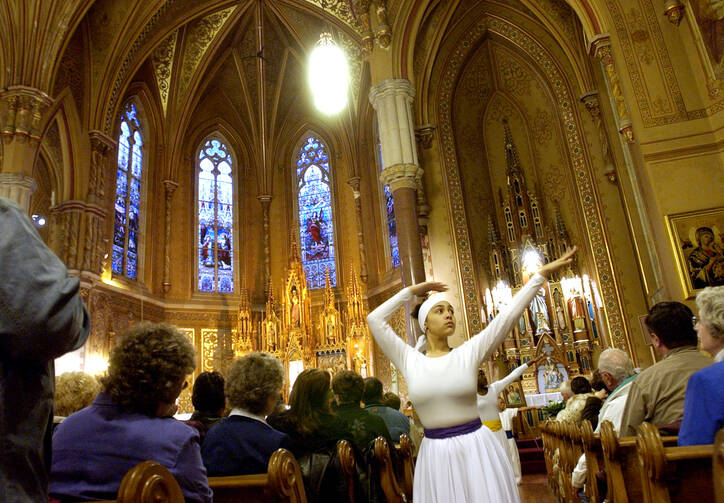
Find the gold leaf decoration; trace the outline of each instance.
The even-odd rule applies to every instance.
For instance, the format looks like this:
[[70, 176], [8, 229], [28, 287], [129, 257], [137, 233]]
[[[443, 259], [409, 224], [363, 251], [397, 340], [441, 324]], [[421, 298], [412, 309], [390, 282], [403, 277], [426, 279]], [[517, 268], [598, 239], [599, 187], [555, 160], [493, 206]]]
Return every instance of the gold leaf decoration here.
[[151, 60], [161, 100], [164, 113], [165, 114], [167, 109], [169, 89], [173, 68], [173, 62], [178, 32], [179, 31], [175, 31], [170, 35], [154, 50]]

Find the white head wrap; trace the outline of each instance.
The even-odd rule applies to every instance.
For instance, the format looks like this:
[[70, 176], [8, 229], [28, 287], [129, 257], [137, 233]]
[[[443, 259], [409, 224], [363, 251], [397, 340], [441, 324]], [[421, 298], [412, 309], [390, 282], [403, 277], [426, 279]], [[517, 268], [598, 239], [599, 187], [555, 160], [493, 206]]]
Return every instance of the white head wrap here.
[[447, 297], [442, 293], [439, 292], [432, 295], [425, 300], [421, 305], [418, 314], [418, 322], [421, 329], [424, 334], [425, 331], [425, 324], [427, 316], [430, 310], [438, 303], [448, 301]]

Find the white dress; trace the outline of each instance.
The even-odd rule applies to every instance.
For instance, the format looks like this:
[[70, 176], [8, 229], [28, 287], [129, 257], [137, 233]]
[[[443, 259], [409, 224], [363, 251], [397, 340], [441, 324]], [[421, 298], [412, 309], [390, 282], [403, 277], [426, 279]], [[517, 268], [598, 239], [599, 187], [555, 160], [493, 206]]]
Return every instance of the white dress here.
[[[407, 287], [371, 312], [367, 319], [371, 332], [381, 349], [402, 374], [408, 386], [408, 393], [425, 429], [449, 428], [478, 420], [476, 396], [478, 366], [498, 347], [546, 279], [536, 273], [518, 293], [511, 302], [482, 332], [442, 357], [429, 358], [418, 352], [397, 336], [387, 322], [397, 309], [414, 296]], [[507, 454], [488, 428], [481, 427], [473, 432], [442, 439], [424, 438], [419, 451], [414, 480], [414, 498], [416, 503], [463, 502], [495, 503], [519, 502], [519, 494]]]
[[486, 395], [477, 394], [477, 400], [478, 414], [486, 427], [486, 422], [497, 422], [497, 429], [492, 432], [500, 443], [508, 455], [514, 474], [515, 479], [518, 484], [522, 481], [520, 458], [514, 439], [508, 439], [505, 430], [500, 422], [500, 417], [498, 409], [498, 396], [508, 385], [516, 380], [529, 368], [527, 364], [523, 364], [515, 369], [508, 375], [502, 379], [492, 383], [488, 387], [488, 391]]

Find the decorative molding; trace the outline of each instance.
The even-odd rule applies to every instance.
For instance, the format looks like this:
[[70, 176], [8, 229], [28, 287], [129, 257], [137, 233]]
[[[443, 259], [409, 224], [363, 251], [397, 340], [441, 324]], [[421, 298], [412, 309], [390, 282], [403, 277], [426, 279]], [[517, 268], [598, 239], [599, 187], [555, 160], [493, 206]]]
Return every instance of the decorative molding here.
[[400, 188], [409, 188], [415, 190], [417, 189], [418, 181], [422, 176], [423, 170], [416, 165], [406, 164], [399, 164], [387, 167], [381, 171], [380, 179], [383, 184], [388, 185], [393, 193]]
[[357, 177], [348, 178], [347, 183], [352, 188], [355, 205], [355, 215], [357, 230], [358, 248], [360, 255], [360, 274], [362, 282], [366, 284], [368, 277], [366, 251], [364, 243], [362, 206], [360, 188], [361, 177]]
[[177, 29], [158, 45], [152, 54], [151, 60], [154, 71], [164, 113], [164, 115], [167, 111], [168, 97], [173, 69], [174, 56], [175, 52], [178, 34]]
[[[270, 261], [271, 263], [270, 238], [270, 204], [272, 199], [272, 195], [262, 195], [257, 197], [262, 207], [263, 227], [264, 257], [264, 281], [265, 289], [268, 289], [270, 284], [271, 278]], [[269, 296], [269, 290], [265, 291], [265, 295]]]
[[436, 129], [436, 126], [431, 124], [425, 124], [415, 128], [415, 136], [418, 143], [423, 149], [430, 149], [432, 146], [432, 142], [434, 138], [434, 133]]
[[584, 105], [591, 115], [596, 126], [603, 157], [602, 157], [605, 167], [604, 176], [613, 184], [617, 184], [617, 175], [604, 125], [599, 102], [598, 93], [594, 91], [584, 94], [580, 98]]
[[477, 46], [477, 41], [489, 31], [494, 33], [516, 46], [538, 64], [541, 71], [550, 83], [558, 106], [577, 185], [580, 192], [580, 199], [602, 296], [605, 301], [605, 313], [613, 345], [627, 351], [629, 344], [617, 285], [604, 231], [604, 222], [600, 213], [590, 167], [585, 155], [581, 131], [572, 106], [573, 100], [564, 77], [555, 61], [540, 43], [518, 27], [502, 19], [491, 16], [479, 21], [460, 42], [448, 62], [442, 79], [439, 106], [442, 158], [444, 165], [455, 239], [465, 313], [470, 333], [477, 333], [482, 329], [472, 257], [460, 177], [455, 150], [455, 142], [452, 125], [452, 99], [459, 72], [466, 60], [468, 51]]
[[206, 51], [216, 36], [220, 31], [231, 14], [236, 9], [236, 5], [209, 15], [200, 20], [193, 22], [187, 30], [186, 38], [189, 42], [185, 45], [181, 73], [180, 89], [182, 94], [188, 91], [194, 74], [200, 63], [204, 58]]
[[170, 241], [171, 227], [172, 205], [172, 198], [178, 185], [178, 183], [172, 180], [163, 180], [163, 182], [165, 193], [165, 225], [164, 229], [165, 233], [164, 250], [164, 266], [162, 288], [164, 293], [168, 293], [171, 287], [170, 272], [170, 265], [171, 261], [170, 256]]
[[6, 146], [16, 138], [22, 141], [29, 139], [39, 143], [43, 127], [43, 117], [53, 103], [52, 99], [45, 93], [37, 89], [24, 86], [11, 86], [0, 92], [0, 124], [2, 124], [2, 134]]
[[667, 0], [664, 6], [664, 10], [663, 14], [669, 21], [669, 22], [678, 27], [684, 15], [684, 5], [678, 0]]

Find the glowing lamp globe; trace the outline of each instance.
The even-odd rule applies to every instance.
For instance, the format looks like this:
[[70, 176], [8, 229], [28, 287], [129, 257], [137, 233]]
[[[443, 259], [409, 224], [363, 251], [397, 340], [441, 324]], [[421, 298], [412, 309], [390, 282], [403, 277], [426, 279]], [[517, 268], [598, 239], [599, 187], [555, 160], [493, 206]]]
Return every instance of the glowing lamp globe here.
[[313, 94], [315, 107], [323, 113], [330, 115], [340, 112], [346, 106], [349, 80], [348, 66], [345, 54], [339, 46], [335, 44], [330, 33], [322, 33], [310, 56], [309, 63], [309, 83]]

